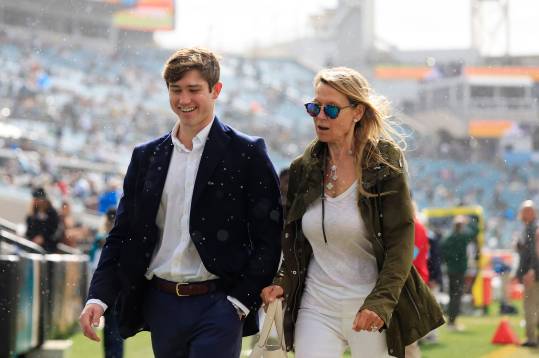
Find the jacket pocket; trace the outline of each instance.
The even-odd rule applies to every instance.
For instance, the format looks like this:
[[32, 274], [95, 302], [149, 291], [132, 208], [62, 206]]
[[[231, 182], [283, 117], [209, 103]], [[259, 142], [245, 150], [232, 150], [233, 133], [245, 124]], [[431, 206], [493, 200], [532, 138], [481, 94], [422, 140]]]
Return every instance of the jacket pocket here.
[[418, 307], [417, 303], [416, 303], [414, 295], [413, 296], [408, 286], [406, 285], [405, 284], [404, 289], [405, 293], [410, 301], [411, 305], [413, 308], [417, 316], [417, 320], [421, 320], [421, 314]]
[[417, 273], [413, 267], [404, 286], [397, 306], [399, 321], [403, 342], [407, 345], [412, 343], [443, 323], [443, 316], [439, 306], [432, 295], [429, 289]]

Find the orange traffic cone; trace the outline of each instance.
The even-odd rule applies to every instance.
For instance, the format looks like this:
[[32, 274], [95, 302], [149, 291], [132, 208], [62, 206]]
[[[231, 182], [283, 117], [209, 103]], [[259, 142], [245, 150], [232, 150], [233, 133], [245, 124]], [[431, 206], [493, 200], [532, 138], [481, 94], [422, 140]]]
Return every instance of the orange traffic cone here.
[[493, 337], [491, 342], [494, 344], [519, 344], [519, 339], [513, 331], [507, 319], [502, 319]]

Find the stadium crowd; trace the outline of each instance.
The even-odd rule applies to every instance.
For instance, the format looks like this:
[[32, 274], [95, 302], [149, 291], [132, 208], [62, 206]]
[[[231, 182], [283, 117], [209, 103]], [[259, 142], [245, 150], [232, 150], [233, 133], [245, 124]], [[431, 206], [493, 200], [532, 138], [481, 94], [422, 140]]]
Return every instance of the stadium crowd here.
[[[133, 146], [146, 138], [170, 131], [174, 122], [169, 109], [166, 88], [160, 76], [161, 64], [169, 53], [165, 50], [146, 51], [135, 49], [112, 53], [96, 53], [91, 49], [75, 44], [61, 46], [36, 37], [32, 42], [3, 31], [0, 35], [0, 64], [4, 70], [0, 75], [0, 103], [2, 122], [16, 127], [20, 134], [11, 135], [6, 132], [0, 136], [0, 183], [1, 187], [22, 188], [29, 193], [31, 187], [44, 186], [57, 207], [64, 201], [71, 201], [76, 212], [86, 211], [105, 213], [107, 200], [120, 196], [122, 177]], [[413, 137], [414, 145], [408, 156], [413, 193], [420, 210], [427, 207], [466, 205], [481, 205], [485, 210], [488, 243], [495, 247], [508, 247], [518, 231], [516, 216], [519, 203], [527, 197], [539, 201], [539, 165], [515, 167], [498, 160], [485, 161], [469, 153], [473, 147], [463, 150], [461, 144], [438, 143], [435, 150], [424, 150], [434, 142], [429, 138]], [[309, 118], [304, 114], [302, 105], [308, 97], [302, 91], [310, 86], [313, 71], [289, 59], [257, 59], [230, 54], [222, 59], [222, 80], [225, 85], [217, 110], [236, 128], [247, 133], [264, 137], [269, 146], [271, 158], [278, 169], [285, 168], [313, 137]]]

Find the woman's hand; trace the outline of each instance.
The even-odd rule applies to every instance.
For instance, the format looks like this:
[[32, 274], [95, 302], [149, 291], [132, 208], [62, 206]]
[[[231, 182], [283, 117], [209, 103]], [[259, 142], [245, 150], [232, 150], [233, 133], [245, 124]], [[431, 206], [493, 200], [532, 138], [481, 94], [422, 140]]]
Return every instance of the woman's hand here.
[[357, 313], [352, 327], [355, 331], [359, 331], [364, 330], [373, 332], [378, 331], [383, 327], [384, 321], [374, 312], [367, 309], [363, 309]]
[[284, 295], [284, 291], [282, 287], [278, 285], [272, 285], [264, 288], [261, 293], [260, 296], [265, 306], [266, 306], [275, 300], [275, 299], [280, 298]]

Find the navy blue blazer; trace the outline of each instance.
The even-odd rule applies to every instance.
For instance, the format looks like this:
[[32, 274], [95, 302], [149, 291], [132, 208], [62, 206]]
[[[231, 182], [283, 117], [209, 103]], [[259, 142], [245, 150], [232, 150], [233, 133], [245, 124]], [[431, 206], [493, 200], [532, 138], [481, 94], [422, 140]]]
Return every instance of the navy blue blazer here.
[[[220, 122], [216, 117], [208, 135], [197, 174], [192, 199], [189, 228], [192, 240], [207, 270], [224, 280], [227, 294], [236, 298], [251, 310], [244, 325], [244, 335], [251, 335], [258, 331], [256, 312], [261, 303], [259, 296], [261, 289], [271, 283], [279, 264], [281, 248], [282, 212], [277, 175], [267, 153], [263, 139], [245, 135]], [[160, 236], [155, 221], [173, 149], [170, 133], [162, 137], [138, 146], [134, 150], [124, 181], [123, 194], [120, 201], [114, 226], [107, 238], [96, 270], [92, 278], [88, 298], [98, 298], [112, 308], [116, 305], [121, 335], [126, 338], [146, 329], [142, 313], [145, 293], [149, 281], [144, 277]]]

